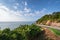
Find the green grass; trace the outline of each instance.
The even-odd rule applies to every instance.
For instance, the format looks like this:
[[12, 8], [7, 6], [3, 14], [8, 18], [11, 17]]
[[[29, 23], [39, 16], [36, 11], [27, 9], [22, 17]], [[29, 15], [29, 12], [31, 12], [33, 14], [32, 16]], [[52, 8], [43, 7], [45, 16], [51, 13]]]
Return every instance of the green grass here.
[[50, 28], [50, 30], [56, 34], [58, 36], [60, 36], [60, 30], [54, 29], [55, 28]]

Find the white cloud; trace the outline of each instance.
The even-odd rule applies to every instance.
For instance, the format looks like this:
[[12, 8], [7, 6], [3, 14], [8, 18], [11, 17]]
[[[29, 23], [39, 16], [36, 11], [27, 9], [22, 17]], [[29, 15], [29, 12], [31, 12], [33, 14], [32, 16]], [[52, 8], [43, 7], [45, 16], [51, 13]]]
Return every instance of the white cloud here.
[[35, 11], [35, 14], [40, 14], [42, 12], [38, 11]]
[[42, 13], [46, 11], [48, 9], [44, 8], [40, 11]]
[[26, 16], [31, 16], [31, 17], [36, 15], [32, 13], [28, 13], [30, 14], [23, 14]]
[[17, 9], [19, 5], [19, 3], [14, 3], [16, 4], [12, 7], [16, 9]]
[[11, 10], [6, 7], [7, 6], [1, 5], [0, 6], [0, 21], [21, 21], [26, 20], [22, 17], [23, 18], [19, 17], [18, 18], [18, 14], [19, 16], [22, 14], [19, 14], [21, 12]]
[[[43, 8], [42, 10], [38, 10], [31, 13], [31, 11], [30, 11], [30, 13], [29, 12], [27, 14], [24, 14], [25, 16], [40, 16], [40, 14], [43, 14], [47, 9]], [[31, 10], [31, 9], [30, 10]]]
[[24, 5], [25, 4], [26, 7], [28, 5], [26, 1], [25, 1]]
[[13, 6], [14, 9], [17, 9], [19, 7], [17, 6]]
[[[31, 20], [34, 20], [33, 18], [37, 16], [40, 16], [40, 14], [44, 13], [46, 10], [44, 7], [42, 10], [37, 10], [35, 11], [33, 10], [35, 12], [32, 12], [32, 9], [31, 8], [27, 8], [27, 2], [25, 3], [26, 6], [25, 7], [23, 10], [17, 10], [17, 11], [11, 10], [9, 8], [2, 4], [0, 4], [0, 21], [31, 21]], [[17, 9], [17, 6], [14, 6], [15, 9]], [[18, 4], [17, 4], [18, 5]], [[33, 18], [32, 17], [33, 17]]]
[[22, 13], [22, 11], [16, 11], [14, 14], [18, 16], [23, 16]]
[[31, 10], [32, 9], [30, 9], [26, 7], [25, 6], [24, 11], [29, 13]]
[[16, 3], [17, 6], [19, 6], [19, 3]]

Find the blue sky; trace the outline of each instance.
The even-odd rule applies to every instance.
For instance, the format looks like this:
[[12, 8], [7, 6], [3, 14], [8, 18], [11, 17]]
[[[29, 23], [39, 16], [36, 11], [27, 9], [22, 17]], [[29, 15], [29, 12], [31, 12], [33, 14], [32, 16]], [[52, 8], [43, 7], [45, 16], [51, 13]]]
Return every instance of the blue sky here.
[[51, 13], [60, 11], [60, 0], [0, 0], [0, 21], [35, 21], [41, 17], [46, 14], [51, 14]]

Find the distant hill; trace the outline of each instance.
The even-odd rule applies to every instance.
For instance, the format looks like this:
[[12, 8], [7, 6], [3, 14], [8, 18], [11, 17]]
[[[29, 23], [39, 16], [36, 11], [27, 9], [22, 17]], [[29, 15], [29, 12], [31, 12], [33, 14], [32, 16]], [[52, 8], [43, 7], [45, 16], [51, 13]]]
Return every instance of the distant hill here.
[[52, 22], [55, 23], [60, 23], [60, 12], [52, 12], [54, 13], [45, 15], [36, 21], [37, 24], [48, 24]]

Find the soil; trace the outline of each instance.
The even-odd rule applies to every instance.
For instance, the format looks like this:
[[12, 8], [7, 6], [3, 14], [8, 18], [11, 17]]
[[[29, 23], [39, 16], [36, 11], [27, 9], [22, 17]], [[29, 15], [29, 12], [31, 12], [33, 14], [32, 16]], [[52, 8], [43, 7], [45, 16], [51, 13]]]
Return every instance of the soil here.
[[51, 22], [49, 19], [46, 23], [46, 25], [55, 26], [60, 27], [60, 21], [59, 23], [55, 22]]
[[52, 32], [48, 29], [46, 28], [44, 28], [45, 32], [45, 35], [49, 38], [51, 38], [51, 40], [60, 40], [60, 36], [57, 36]]

